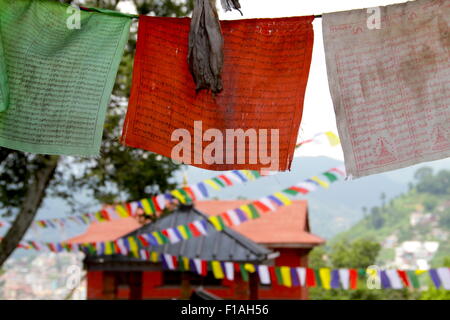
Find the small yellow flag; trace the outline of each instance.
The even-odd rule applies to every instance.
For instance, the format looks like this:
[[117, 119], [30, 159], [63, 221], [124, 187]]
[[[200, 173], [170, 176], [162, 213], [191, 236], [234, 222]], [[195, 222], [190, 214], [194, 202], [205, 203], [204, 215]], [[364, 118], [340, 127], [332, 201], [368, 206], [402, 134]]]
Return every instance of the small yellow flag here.
[[291, 273], [291, 268], [286, 266], [281, 266], [283, 267], [280, 267], [281, 274], [283, 283], [285, 286], [290, 287], [292, 286]]
[[220, 263], [219, 261], [213, 261], [211, 262], [213, 274], [216, 279], [222, 279], [224, 278], [224, 274]]
[[327, 137], [331, 146], [336, 146], [340, 144], [340, 140], [339, 137], [332, 132], [330, 131], [326, 132], [325, 133], [325, 134]]
[[329, 268], [320, 268], [319, 271], [319, 273], [321, 281], [323, 288], [328, 290], [331, 289], [331, 272]]
[[249, 263], [248, 263], [244, 264], [245, 271], [246, 270], [251, 273], [254, 273], [256, 270], [254, 265]]

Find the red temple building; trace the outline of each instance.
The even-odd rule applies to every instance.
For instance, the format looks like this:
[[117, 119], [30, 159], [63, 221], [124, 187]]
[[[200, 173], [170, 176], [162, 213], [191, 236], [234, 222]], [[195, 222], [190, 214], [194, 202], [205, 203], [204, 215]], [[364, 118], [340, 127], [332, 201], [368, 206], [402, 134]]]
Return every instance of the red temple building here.
[[[273, 283], [269, 285], [260, 285], [256, 273], [251, 274], [248, 282], [243, 281], [237, 270], [234, 281], [215, 279], [210, 271], [206, 278], [190, 272], [163, 270], [162, 265], [129, 257], [117, 255], [113, 256], [87, 256], [84, 263], [87, 271], [87, 299], [170, 299], [189, 298], [194, 290], [200, 288], [222, 299], [307, 299], [307, 289], [303, 287], [286, 287]], [[182, 256], [194, 259], [226, 261], [283, 266], [307, 267], [309, 253], [312, 248], [325, 242], [325, 240], [311, 233], [308, 218], [307, 201], [293, 201], [292, 206], [282, 207], [274, 213], [266, 214], [259, 219], [252, 220], [218, 233], [211, 225], [207, 236], [195, 238], [172, 244], [149, 248], [149, 250], [177, 256]], [[213, 200], [209, 201], [197, 201], [194, 206], [182, 207], [152, 223], [140, 225], [135, 218], [126, 218], [105, 222], [92, 224], [85, 233], [68, 241], [72, 243], [80, 243], [117, 240], [122, 237], [155, 231], [187, 223], [246, 204], [246, 200]]]

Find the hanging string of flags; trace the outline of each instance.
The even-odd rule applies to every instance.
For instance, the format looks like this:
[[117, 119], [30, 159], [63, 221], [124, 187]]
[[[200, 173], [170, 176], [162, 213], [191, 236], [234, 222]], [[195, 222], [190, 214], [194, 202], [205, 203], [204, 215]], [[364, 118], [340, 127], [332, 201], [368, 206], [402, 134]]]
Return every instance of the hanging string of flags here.
[[[262, 214], [276, 211], [280, 207], [288, 206], [292, 204], [290, 197], [294, 197], [300, 194], [306, 195], [320, 187], [325, 188], [329, 188], [330, 184], [337, 181], [341, 178], [345, 177], [345, 170], [342, 165], [341, 167], [333, 168], [317, 176], [314, 176], [286, 189], [274, 193], [234, 209], [228, 210], [218, 215], [211, 216], [206, 219], [199, 219], [187, 224], [180, 225], [173, 227], [136, 236], [131, 236], [112, 241], [78, 244], [74, 244], [62, 242], [54, 243], [44, 243], [31, 240], [23, 241], [17, 246], [21, 248], [40, 250], [49, 250], [53, 252], [72, 251], [85, 251], [91, 254], [102, 254], [106, 255], [119, 254], [126, 254], [148, 248], [150, 246], [158, 246], [166, 244], [171, 244], [190, 239], [195, 237], [206, 236], [210, 230], [222, 231], [227, 227], [235, 226], [261, 217]], [[208, 224], [214, 227], [209, 229]]]
[[[351, 290], [365, 288], [364, 281], [357, 281], [371, 277], [378, 285], [377, 289], [418, 289], [423, 288], [419, 280], [423, 274], [428, 274], [435, 287], [450, 290], [450, 268], [435, 268], [428, 270], [404, 270], [390, 269], [384, 270], [339, 268], [341, 269], [296, 267], [288, 266], [279, 266], [259, 265], [251, 263], [243, 263], [220, 261], [210, 261], [199, 259], [175, 256], [167, 254], [149, 251], [145, 248], [136, 246], [129, 251], [126, 250], [118, 254], [131, 256], [154, 263], [161, 263], [164, 270], [187, 272], [192, 272], [205, 277], [210, 271], [216, 279], [225, 279], [233, 282], [236, 273], [240, 272], [242, 279], [247, 282], [251, 274], [257, 274], [261, 285], [271, 285], [276, 284], [288, 287], [298, 287]], [[102, 254], [108, 254], [106, 249]], [[28, 245], [25, 249], [31, 249]]]
[[[113, 206], [105, 206], [105, 208], [95, 213], [88, 213], [66, 217], [46, 219], [40, 219], [33, 222], [33, 226], [41, 228], [64, 228], [68, 223], [72, 223], [80, 225], [88, 225], [94, 222], [103, 222], [137, 215], [139, 208], [144, 215], [156, 215], [163, 211], [169, 204], [178, 202], [184, 204], [189, 203], [195, 200], [201, 200], [209, 198], [212, 190], [217, 191], [229, 187], [255, 180], [267, 175], [269, 173], [252, 170], [233, 170], [188, 186], [180, 188], [158, 195], [140, 200]], [[321, 137], [326, 136], [331, 146], [339, 145], [339, 138], [331, 131], [317, 133], [311, 138], [303, 141], [298, 144], [296, 148], [306, 144], [320, 141]], [[0, 227], [8, 227], [11, 225], [6, 221], [0, 221]]]
[[[219, 190], [258, 179], [265, 175], [253, 170], [234, 170], [209, 179], [206, 179], [198, 183], [184, 187], [175, 189], [152, 197], [117, 205], [105, 206], [105, 208], [94, 213], [88, 213], [66, 217], [47, 219], [34, 220], [33, 225], [41, 228], [60, 228], [64, 227], [70, 222], [78, 224], [87, 225], [93, 222], [103, 222], [137, 215], [139, 210], [142, 210], [142, 214], [150, 216], [159, 214], [170, 204], [174, 204], [179, 203], [186, 204], [196, 200], [202, 200], [210, 197], [212, 190]], [[0, 221], [0, 227], [10, 225], [5, 221]]]
[[298, 148], [303, 145], [306, 144], [314, 142], [320, 142], [320, 138], [324, 136], [326, 137], [329, 143], [332, 147], [336, 146], [340, 144], [340, 140], [338, 136], [331, 131], [327, 131], [325, 132], [321, 132], [316, 134], [310, 139], [305, 140], [297, 144], [296, 143], [296, 148]]
[[243, 280], [248, 281], [250, 273], [256, 273], [261, 284], [266, 285], [276, 284], [288, 287], [299, 287], [333, 289], [356, 289], [365, 287], [359, 279], [365, 279], [370, 277], [378, 283], [378, 289], [402, 289], [406, 288], [417, 289], [421, 288], [420, 275], [427, 273], [435, 287], [450, 290], [450, 268], [445, 267], [427, 270], [409, 270], [389, 269], [385, 270], [363, 269], [352, 269], [342, 268], [338, 269], [324, 268], [313, 268], [282, 266], [257, 265], [250, 263], [242, 263], [218, 261], [208, 261], [183, 257], [178, 257], [166, 254], [149, 253], [144, 250], [141, 254], [141, 259], [162, 263], [163, 269], [168, 270], [189, 271], [205, 277], [210, 270], [216, 279], [234, 280], [235, 272], [240, 272]]

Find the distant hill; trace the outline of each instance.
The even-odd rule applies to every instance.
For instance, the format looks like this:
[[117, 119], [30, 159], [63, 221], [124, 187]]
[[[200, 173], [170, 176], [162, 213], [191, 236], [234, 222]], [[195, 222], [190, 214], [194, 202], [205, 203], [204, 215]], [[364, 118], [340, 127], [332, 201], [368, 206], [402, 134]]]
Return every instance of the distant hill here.
[[368, 238], [382, 243], [383, 248], [379, 257], [380, 264], [394, 259], [394, 248], [406, 241], [439, 241], [439, 249], [433, 259], [434, 264], [439, 265], [445, 257], [450, 257], [450, 171], [441, 171], [434, 174], [422, 169], [420, 179], [411, 190], [386, 202], [385, 206], [372, 207], [362, 219], [349, 229], [333, 238], [329, 243], [344, 239], [353, 240], [359, 238]]

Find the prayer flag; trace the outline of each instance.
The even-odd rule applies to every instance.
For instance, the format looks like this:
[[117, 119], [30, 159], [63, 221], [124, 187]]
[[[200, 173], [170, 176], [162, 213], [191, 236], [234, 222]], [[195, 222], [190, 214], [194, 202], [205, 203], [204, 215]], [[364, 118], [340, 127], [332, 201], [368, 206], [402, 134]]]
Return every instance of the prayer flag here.
[[358, 275], [357, 270], [353, 269], [349, 269], [349, 280], [350, 288], [353, 289], [357, 289], [357, 287]]
[[303, 287], [307, 286], [306, 285], [306, 268], [302, 267], [300, 267], [296, 268], [296, 270], [300, 281], [300, 285]]
[[245, 268], [244, 264], [239, 264], [239, 271], [240, 269], [242, 279], [246, 282], [250, 281], [249, 280], [249, 276], [248, 272]]
[[267, 265], [258, 265], [257, 270], [258, 268], [258, 274], [260, 281], [260, 283], [264, 285], [268, 285], [272, 283], [271, 282], [269, 270]]
[[420, 284], [417, 276], [415, 272], [413, 271], [407, 271], [408, 276], [409, 280], [413, 287], [414, 288], [416, 289], [420, 288]]
[[312, 287], [316, 287], [316, 282], [314, 270], [310, 268], [307, 268], [306, 271], [306, 285], [308, 288]]
[[402, 289], [403, 287], [403, 285], [398, 273], [397, 274], [397, 270], [391, 269], [385, 271], [390, 281], [391, 285], [393, 289]]
[[233, 281], [234, 279], [234, 263], [230, 262], [226, 262], [224, 263], [225, 275], [226, 279]]
[[326, 137], [327, 137], [329, 142], [331, 146], [336, 146], [340, 144], [340, 140], [338, 136], [332, 132], [330, 131], [326, 132], [325, 133]]
[[[30, 0], [14, 1], [0, 0], [0, 37], [3, 47], [4, 63], [0, 63], [0, 69], [6, 67], [7, 82], [9, 90], [9, 108], [0, 114], [0, 146], [22, 151], [43, 154], [57, 154], [87, 156], [98, 155], [102, 136], [106, 109], [109, 102], [124, 47], [127, 42], [131, 19], [127, 17], [118, 17], [92, 12], [81, 11], [76, 13], [80, 18], [80, 28], [70, 27], [70, 22], [74, 20], [67, 12], [67, 5], [52, 1], [34, 1]], [[0, 85], [1, 89], [0, 100], [4, 101], [7, 93], [3, 84], [5, 74], [0, 71]], [[4, 103], [0, 103], [0, 109], [4, 109]]]
[[213, 261], [211, 262], [212, 268], [212, 270], [215, 278], [218, 279], [223, 279], [224, 277], [224, 273], [221, 265], [219, 261]]
[[445, 267], [441, 267], [443, 268], [437, 268], [436, 271], [440, 279], [442, 285], [444, 289], [449, 290], [450, 290], [450, 269]]
[[436, 269], [430, 269], [429, 272], [429, 274], [436, 288], [439, 288], [441, 285], [441, 281], [437, 272]]
[[292, 287], [291, 275], [290, 268], [291, 267], [283, 266], [281, 268], [280, 266], [280, 271], [282, 279], [283, 285], [287, 286], [288, 287]]
[[401, 168], [422, 162], [450, 157], [450, 124], [447, 115], [450, 111], [450, 72], [448, 36], [448, 26], [450, 22], [450, 7], [447, 1], [416, 0], [377, 8], [383, 13], [376, 25], [368, 25], [370, 17], [366, 8], [362, 9], [324, 14], [322, 21], [325, 52], [329, 85], [336, 115], [338, 129], [342, 142], [347, 173], [354, 178]]
[[[122, 135], [122, 142], [127, 145], [152, 151], [198, 167], [214, 170], [251, 169], [256, 170], [267, 168], [284, 171], [290, 168], [303, 109], [303, 100], [310, 66], [313, 40], [312, 16], [275, 19], [258, 19], [221, 21], [224, 43], [223, 92], [213, 95], [206, 90], [197, 92], [185, 58], [188, 52], [189, 18], [169, 18], [141, 16], [139, 22], [137, 44], [130, 101]], [[268, 156], [270, 152], [254, 157], [255, 145], [275, 147], [278, 138], [278, 160]], [[254, 129], [258, 142], [243, 139], [243, 146], [233, 142], [240, 133], [236, 130], [242, 130], [245, 135]], [[211, 142], [206, 133], [211, 127], [223, 137]], [[248, 50], [249, 42], [254, 50]], [[264, 137], [260, 132], [266, 129]], [[268, 163], [272, 158], [276, 163]], [[225, 139], [231, 135], [234, 139]]]

